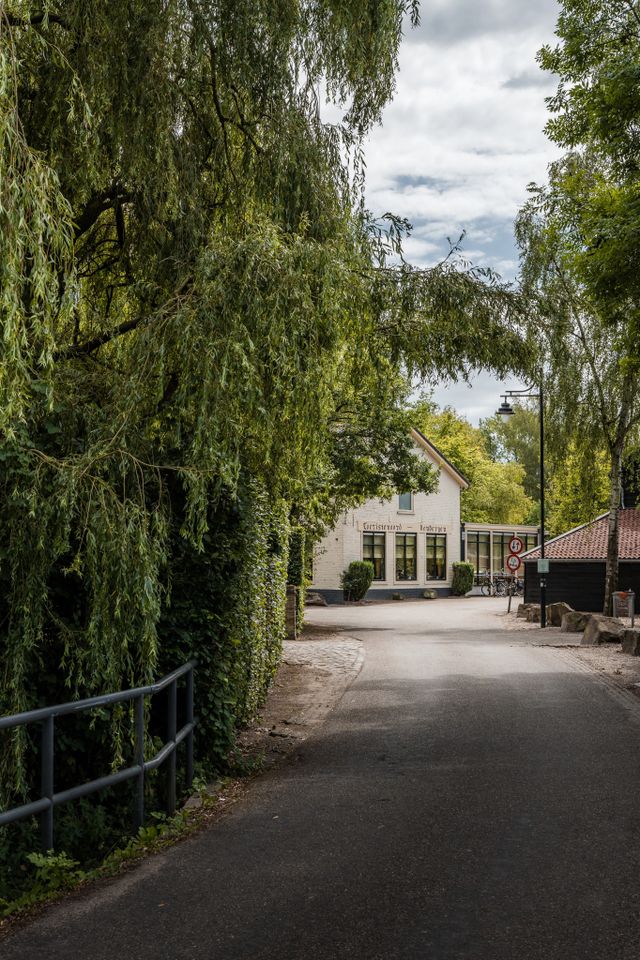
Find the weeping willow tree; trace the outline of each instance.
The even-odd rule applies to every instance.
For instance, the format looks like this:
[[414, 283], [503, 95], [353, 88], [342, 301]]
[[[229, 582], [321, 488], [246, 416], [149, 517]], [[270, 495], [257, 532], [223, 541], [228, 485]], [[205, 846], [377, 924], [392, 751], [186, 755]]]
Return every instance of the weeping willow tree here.
[[[6, 0], [0, 7], [0, 587], [1, 712], [14, 712], [44, 701], [142, 682], [179, 654], [167, 639], [196, 603], [184, 569], [226, 609], [194, 614], [203, 631], [228, 630], [232, 643], [209, 670], [244, 678], [256, 703], [275, 657], [269, 649], [259, 682], [248, 682], [250, 634], [234, 635], [239, 619], [253, 623], [252, 591], [260, 595], [263, 630], [278, 633], [289, 518], [311, 525], [355, 499], [397, 488], [428, 489], [433, 480], [412, 455], [403, 406], [414, 377], [464, 375], [473, 368], [524, 369], [530, 353], [517, 334], [518, 303], [492, 279], [450, 258], [429, 272], [413, 269], [400, 258], [401, 222], [374, 222], [362, 203], [362, 140], [392, 95], [402, 30], [418, 17], [416, 0], [264, 0]], [[319, 90], [343, 109], [340, 124], [323, 123]], [[19, 783], [22, 741], [14, 742], [13, 781]], [[259, 590], [247, 569], [248, 556], [265, 575]], [[234, 701], [234, 718], [247, 711]], [[188, 635], [178, 651], [190, 652]]]

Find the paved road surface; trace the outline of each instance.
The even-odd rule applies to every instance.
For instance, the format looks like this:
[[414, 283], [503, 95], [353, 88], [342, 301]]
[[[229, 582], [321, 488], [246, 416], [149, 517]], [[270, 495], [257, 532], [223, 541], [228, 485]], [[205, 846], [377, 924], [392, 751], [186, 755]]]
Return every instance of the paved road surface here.
[[640, 956], [640, 730], [637, 703], [576, 668], [565, 651], [527, 645], [527, 634], [502, 632], [487, 613], [493, 602], [481, 599], [319, 610], [312, 613], [316, 622], [343, 623], [367, 644], [364, 669], [328, 721], [303, 745], [300, 757], [264, 778], [228, 819], [91, 896], [52, 910], [33, 926], [0, 944], [2, 960], [115, 960], [331, 960], [335, 958], [437, 960], [637, 960]]

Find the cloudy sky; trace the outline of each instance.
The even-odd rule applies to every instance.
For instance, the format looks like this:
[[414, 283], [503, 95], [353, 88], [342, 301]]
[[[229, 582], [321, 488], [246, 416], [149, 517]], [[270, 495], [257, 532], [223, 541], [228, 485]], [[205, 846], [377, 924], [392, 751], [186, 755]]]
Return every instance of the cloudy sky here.
[[[517, 256], [513, 239], [513, 219], [526, 197], [527, 183], [544, 180], [547, 165], [558, 153], [541, 132], [547, 115], [544, 98], [555, 90], [554, 80], [540, 71], [535, 61], [536, 51], [546, 42], [551, 42], [558, 10], [556, 0], [422, 0], [420, 28], [408, 30], [401, 52], [397, 90], [393, 103], [386, 109], [382, 126], [372, 133], [367, 149], [368, 205], [377, 215], [389, 210], [408, 218], [415, 227], [406, 245], [407, 260], [424, 266], [438, 261], [448, 251], [447, 236], [456, 239], [466, 229], [464, 252], [475, 264], [491, 266], [509, 280], [517, 274]], [[481, 374], [471, 389], [464, 384], [438, 385], [435, 394], [439, 404], [449, 403], [474, 422], [494, 411], [501, 388], [489, 374]]]

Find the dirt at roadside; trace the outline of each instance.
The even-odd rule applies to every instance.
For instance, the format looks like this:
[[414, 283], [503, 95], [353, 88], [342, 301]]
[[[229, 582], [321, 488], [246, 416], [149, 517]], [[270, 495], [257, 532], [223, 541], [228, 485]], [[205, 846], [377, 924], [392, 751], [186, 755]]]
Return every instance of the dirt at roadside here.
[[631, 656], [622, 652], [619, 644], [610, 643], [594, 647], [585, 647], [581, 646], [572, 648], [568, 652], [594, 671], [600, 673], [614, 681], [618, 685], [640, 697], [640, 657]]
[[270, 766], [299, 746], [315, 726], [322, 722], [360, 671], [364, 658], [362, 642], [337, 632], [313, 626], [306, 628], [299, 639], [285, 641], [281, 663], [258, 721], [240, 733], [236, 744], [245, 760], [259, 760], [262, 766]]

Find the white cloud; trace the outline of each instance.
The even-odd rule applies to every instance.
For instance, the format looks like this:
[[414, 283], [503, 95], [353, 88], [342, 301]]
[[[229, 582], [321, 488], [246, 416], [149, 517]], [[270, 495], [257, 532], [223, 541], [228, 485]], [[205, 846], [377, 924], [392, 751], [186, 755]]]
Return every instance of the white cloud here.
[[416, 223], [416, 236], [428, 243], [411, 249], [417, 263], [435, 262], [446, 247], [446, 236], [456, 237], [465, 228], [475, 250], [490, 267], [515, 261], [514, 251], [497, 244], [526, 198], [527, 183], [544, 178], [547, 166], [557, 152], [542, 133], [546, 118], [545, 96], [553, 91], [553, 79], [539, 72], [534, 57], [541, 44], [552, 40], [556, 13], [555, 0], [534, 4], [501, 0], [463, 0], [454, 5], [437, 0], [424, 6], [422, 26], [409, 34], [401, 52], [398, 85], [394, 100], [385, 111], [382, 126], [372, 132], [367, 149], [369, 207], [377, 214], [390, 210]]
[[[489, 266], [510, 280], [518, 273], [512, 226], [514, 218], [527, 197], [527, 183], [544, 180], [548, 164], [559, 152], [543, 135], [547, 112], [544, 98], [554, 92], [554, 81], [538, 69], [534, 55], [543, 44], [554, 42], [553, 32], [558, 12], [556, 0], [431, 0], [424, 0], [421, 27], [408, 32], [400, 54], [400, 71], [394, 101], [386, 108], [382, 125], [371, 133], [367, 148], [367, 203], [376, 216], [390, 210], [414, 222], [414, 231], [406, 246], [407, 259], [421, 266], [435, 263], [448, 251], [447, 236], [454, 240], [466, 229], [464, 253], [478, 265]], [[436, 400], [451, 404], [475, 422], [495, 411], [502, 387], [491, 375], [482, 373], [474, 381], [472, 389], [463, 384], [436, 387]]]

